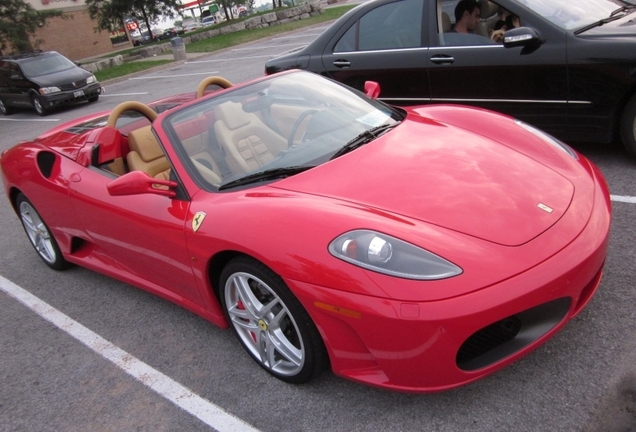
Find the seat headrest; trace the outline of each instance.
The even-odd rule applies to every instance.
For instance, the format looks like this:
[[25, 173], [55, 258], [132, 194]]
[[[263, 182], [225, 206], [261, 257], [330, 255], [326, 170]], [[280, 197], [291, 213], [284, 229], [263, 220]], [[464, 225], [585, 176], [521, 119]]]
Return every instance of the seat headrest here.
[[446, 33], [450, 31], [451, 29], [451, 22], [450, 17], [446, 12], [442, 12], [441, 14], [442, 32]]
[[499, 7], [498, 5], [488, 0], [483, 0], [479, 3], [481, 3], [480, 10], [481, 15], [481, 19], [486, 19], [491, 17], [497, 14]]
[[250, 115], [243, 110], [240, 103], [226, 102], [215, 108], [217, 119], [222, 120], [231, 131], [247, 125], [250, 123]]
[[143, 161], [148, 162], [164, 156], [164, 153], [151, 130], [151, 126], [149, 125], [129, 132], [128, 137], [129, 149], [138, 153]]

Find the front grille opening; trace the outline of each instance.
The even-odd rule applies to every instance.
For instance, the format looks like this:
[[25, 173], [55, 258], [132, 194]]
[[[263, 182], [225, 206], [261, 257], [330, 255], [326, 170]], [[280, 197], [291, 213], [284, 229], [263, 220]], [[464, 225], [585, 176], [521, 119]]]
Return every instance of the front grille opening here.
[[456, 357], [456, 363], [460, 369], [470, 371], [481, 369], [499, 361], [511, 355], [532, 343], [547, 333], [563, 320], [569, 310], [571, 302], [569, 298], [561, 298], [535, 307], [496, 322], [485, 327], [471, 335], [461, 346]]
[[459, 351], [456, 360], [458, 364], [463, 364], [482, 355], [511, 340], [517, 335], [522, 325], [521, 320], [516, 316], [511, 316], [488, 326], [470, 336], [462, 346]]

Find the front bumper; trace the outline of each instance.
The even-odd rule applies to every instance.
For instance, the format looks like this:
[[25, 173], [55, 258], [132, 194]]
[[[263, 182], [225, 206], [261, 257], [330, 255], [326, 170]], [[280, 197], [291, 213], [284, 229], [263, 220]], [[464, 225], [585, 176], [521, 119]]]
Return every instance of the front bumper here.
[[314, 320], [322, 336], [330, 356], [332, 368], [336, 374], [362, 383], [395, 390], [414, 392], [436, 392], [466, 384], [493, 373], [527, 354], [551, 337], [586, 305], [600, 284], [610, 228], [610, 204], [603, 186], [597, 182], [592, 213], [583, 231], [562, 250], [538, 265], [516, 276], [484, 289], [440, 301], [411, 302], [366, 296], [292, 280], [288, 282]]
[[39, 96], [43, 106], [48, 109], [58, 107], [64, 105], [85, 101], [93, 99], [97, 97], [101, 94], [102, 88], [100, 83], [98, 82], [77, 89], [64, 91]]

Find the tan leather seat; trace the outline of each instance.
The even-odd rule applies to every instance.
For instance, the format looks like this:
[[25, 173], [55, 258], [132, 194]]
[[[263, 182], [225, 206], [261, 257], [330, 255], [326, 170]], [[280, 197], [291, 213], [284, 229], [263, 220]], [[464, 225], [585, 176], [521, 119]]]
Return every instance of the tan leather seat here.
[[228, 163], [234, 174], [245, 172], [251, 172], [271, 162], [279, 153], [287, 148], [286, 140], [267, 126], [255, 114], [242, 111], [241, 104], [228, 101], [216, 107], [215, 112], [217, 120], [213, 126], [219, 143], [223, 146], [228, 156]]
[[482, 0], [480, 10], [481, 15], [481, 19], [477, 26], [474, 33], [488, 38], [490, 37], [489, 31], [493, 29], [496, 23], [499, 19], [498, 11], [500, 7], [496, 4], [488, 0]]
[[145, 172], [151, 177], [159, 179], [168, 180], [170, 173], [170, 165], [154, 135], [151, 130], [151, 126], [149, 125], [130, 132], [128, 135], [128, 142], [130, 150], [126, 157], [128, 165], [130, 171], [141, 171]]
[[442, 32], [447, 33], [451, 30], [452, 26], [451, 22], [450, 17], [446, 12], [442, 12], [441, 15], [441, 22]]

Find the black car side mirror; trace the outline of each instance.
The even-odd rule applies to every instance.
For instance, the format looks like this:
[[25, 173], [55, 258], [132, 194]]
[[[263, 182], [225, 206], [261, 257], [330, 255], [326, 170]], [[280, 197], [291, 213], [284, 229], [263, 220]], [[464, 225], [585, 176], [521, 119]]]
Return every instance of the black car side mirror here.
[[528, 47], [537, 46], [544, 42], [544, 41], [534, 29], [527, 27], [519, 27], [517, 28], [511, 29], [505, 32], [503, 43], [505, 48], [510, 48], [520, 46]]

